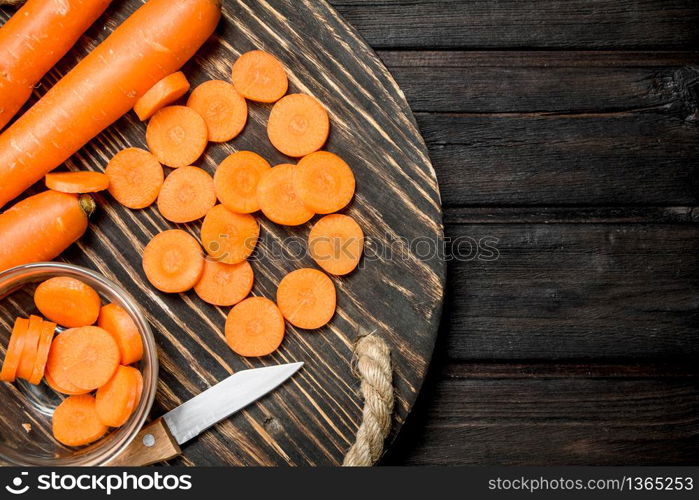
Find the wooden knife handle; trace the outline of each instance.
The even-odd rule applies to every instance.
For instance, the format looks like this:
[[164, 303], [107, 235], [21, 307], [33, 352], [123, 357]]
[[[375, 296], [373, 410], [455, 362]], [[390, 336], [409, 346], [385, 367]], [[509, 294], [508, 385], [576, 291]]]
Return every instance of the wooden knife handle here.
[[160, 418], [144, 427], [137, 435], [128, 447], [116, 458], [108, 464], [109, 466], [122, 467], [126, 467], [145, 466], [164, 461], [169, 460], [181, 454], [181, 450], [179, 446], [172, 436], [166, 424]]

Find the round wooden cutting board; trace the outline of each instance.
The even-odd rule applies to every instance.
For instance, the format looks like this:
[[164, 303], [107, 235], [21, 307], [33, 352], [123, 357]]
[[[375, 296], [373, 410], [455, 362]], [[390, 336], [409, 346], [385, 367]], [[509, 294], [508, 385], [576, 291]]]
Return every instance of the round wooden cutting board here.
[[[224, 16], [216, 34], [183, 70], [194, 86], [208, 79], [230, 80], [230, 66], [241, 53], [254, 49], [265, 49], [281, 59], [290, 72], [291, 91], [315, 95], [331, 111], [332, 133], [326, 149], [339, 154], [351, 165], [357, 178], [357, 196], [346, 213], [356, 218], [367, 234], [367, 252], [360, 269], [347, 277], [334, 279], [338, 289], [338, 312], [329, 326], [309, 333], [290, 327], [280, 351], [261, 359], [243, 359], [226, 346], [222, 333], [228, 309], [205, 305], [194, 293], [167, 296], [154, 290], [145, 279], [141, 266], [142, 248], [156, 233], [175, 227], [163, 219], [155, 208], [133, 212], [118, 205], [107, 194], [96, 197], [100, 208], [87, 235], [63, 256], [66, 261], [95, 269], [121, 284], [142, 304], [153, 327], [160, 350], [160, 385], [152, 416], [157, 417], [240, 369], [297, 361], [306, 365], [293, 379], [265, 398], [186, 444], [176, 465], [338, 465], [353, 440], [361, 418], [362, 402], [352, 367], [352, 353], [358, 330], [378, 331], [392, 346], [397, 402], [394, 437], [416, 400], [431, 357], [440, 318], [446, 267], [439, 251], [443, 234], [439, 191], [434, 172], [412, 114], [399, 88], [374, 52], [334, 10], [321, 0], [224, 0]], [[278, 227], [261, 216], [261, 240], [252, 263], [257, 277], [253, 293], [274, 299], [278, 282], [285, 274], [300, 267], [314, 267], [313, 261], [304, 253], [310, 224], [295, 228]], [[131, 112], [86, 147], [67, 164], [69, 169], [103, 170], [110, 157], [125, 147], [145, 147], [145, 126]], [[254, 150], [274, 164], [290, 162], [269, 144], [265, 128], [271, 106], [250, 103], [250, 120], [243, 134], [226, 145], [211, 145], [198, 165], [212, 173], [225, 156], [239, 150]], [[63, 62], [45, 80], [39, 95], [144, 2], [139, 0], [117, 0]], [[181, 226], [198, 237], [200, 223]], [[0, 21], [4, 21], [12, 11], [0, 8]]]

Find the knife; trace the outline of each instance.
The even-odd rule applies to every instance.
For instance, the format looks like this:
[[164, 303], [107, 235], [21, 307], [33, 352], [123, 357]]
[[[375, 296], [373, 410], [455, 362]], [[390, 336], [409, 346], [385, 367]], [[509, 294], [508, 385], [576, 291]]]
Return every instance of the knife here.
[[143, 466], [171, 459], [181, 454], [180, 446], [222, 420], [235, 413], [275, 389], [294, 374], [303, 366], [302, 362], [246, 370], [235, 373], [151, 423], [145, 426], [119, 456], [107, 465], [112, 466]]

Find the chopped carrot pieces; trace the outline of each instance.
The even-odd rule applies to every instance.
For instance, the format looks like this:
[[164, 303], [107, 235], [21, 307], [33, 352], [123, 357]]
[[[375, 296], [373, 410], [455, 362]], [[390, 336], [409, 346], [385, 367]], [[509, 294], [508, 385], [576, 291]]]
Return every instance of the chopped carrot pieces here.
[[232, 80], [235, 87], [242, 96], [253, 101], [268, 103], [276, 102], [285, 95], [288, 89], [288, 77], [282, 64], [275, 56], [260, 50], [254, 50], [241, 55], [232, 67]]
[[271, 142], [279, 151], [288, 156], [295, 157], [302, 157], [321, 149], [326, 142], [329, 134], [329, 117], [325, 108], [313, 97], [303, 94], [291, 94], [283, 98], [276, 103], [271, 111], [268, 123], [268, 136]]
[[117, 304], [113, 303], [102, 307], [98, 319], [98, 326], [102, 328], [111, 334], [119, 347], [120, 355], [120, 363], [123, 365], [129, 365], [141, 360], [143, 355], [143, 344], [141, 336], [137, 326], [127, 311]]
[[107, 165], [105, 172], [109, 179], [109, 193], [120, 203], [128, 208], [135, 209], [141, 209], [150, 206], [157, 198], [164, 180], [163, 168], [154, 155], [144, 150], [137, 148], [128, 148], [117, 153]]
[[204, 249], [213, 259], [227, 264], [237, 264], [248, 258], [255, 249], [259, 236], [260, 229], [257, 220], [249, 214], [238, 214], [229, 210], [224, 205], [217, 205], [211, 209], [204, 219], [201, 230], [201, 238]]
[[336, 291], [332, 280], [324, 273], [314, 269], [306, 268], [291, 272], [280, 282], [277, 293], [277, 303], [284, 317], [293, 325], [303, 329], [317, 329], [328, 323], [335, 313], [336, 305]]
[[144, 250], [142, 265], [147, 278], [152, 285], [159, 290], [166, 293], [179, 293], [188, 291], [199, 281], [204, 267], [204, 259], [200, 245], [194, 237], [182, 230], [169, 230], [156, 235], [148, 244]]
[[227, 343], [233, 351], [242, 356], [249, 357], [265, 356], [275, 351], [280, 345], [284, 337], [285, 326], [283, 317], [278, 307], [271, 300], [261, 297], [251, 297], [234, 306], [227, 318], [225, 329]]
[[152, 117], [155, 113], [164, 107], [173, 103], [183, 96], [189, 91], [190, 85], [185, 75], [181, 72], [177, 72], [167, 76], [158, 82], [139, 99], [134, 106], [134, 110], [141, 121], [145, 121]]
[[45, 176], [45, 183], [48, 188], [55, 191], [72, 194], [82, 194], [99, 192], [108, 189], [109, 185], [109, 178], [104, 173], [83, 171], [84, 172], [68, 172], [50, 173]]
[[208, 141], [220, 143], [231, 140], [240, 134], [246, 125], [248, 118], [248, 106], [245, 100], [230, 83], [219, 80], [210, 80], [200, 85], [193, 91], [188, 100], [187, 106], [198, 112], [205, 120], [208, 130]]
[[355, 178], [351, 169], [338, 155], [325, 151], [319, 151], [302, 158], [298, 163], [294, 177], [294, 188], [299, 197], [308, 208], [319, 214], [327, 214], [336, 212], [347, 206], [352, 199], [355, 191]]
[[43, 379], [50, 349], [54, 336], [57, 324], [45, 321], [42, 324], [41, 331], [32, 373], [28, 381], [30, 383], [34, 385], [40, 384], [42, 379]]
[[364, 246], [364, 234], [361, 228], [353, 218], [340, 214], [332, 214], [322, 218], [314, 225], [309, 234], [308, 244], [309, 252], [318, 265], [331, 275], [346, 275], [353, 271], [360, 261]]
[[204, 217], [207, 213], [216, 203], [216, 196], [213, 179], [207, 172], [200, 168], [191, 166], [186, 166], [171, 172], [165, 180], [158, 196], [158, 208], [165, 219], [177, 223], [187, 223]]
[[194, 109], [184, 106], [170, 106], [161, 109], [154, 115], [147, 126], [146, 139], [150, 151], [154, 154], [161, 164], [174, 168], [184, 167], [192, 164], [203, 154], [208, 142], [208, 131], [205, 120]]
[[237, 264], [227, 264], [209, 259], [207, 258], [202, 276], [194, 289], [198, 296], [207, 303], [219, 306], [232, 306], [246, 298], [252, 290], [254, 279], [254, 271], [247, 260]]
[[21, 360], [25, 342], [26, 335], [29, 325], [29, 320], [24, 318], [17, 318], [13, 328], [0, 375], [0, 381], [13, 382], [15, 381], [17, 373]]
[[216, 193], [220, 202], [229, 209], [238, 213], [253, 213], [260, 209], [257, 197], [257, 187], [261, 177], [272, 167], [265, 159], [255, 153], [248, 151], [240, 151], [229, 156], [220, 164], [214, 176], [214, 181]]
[[281, 164], [267, 171], [259, 181], [257, 189], [257, 199], [262, 211], [268, 219], [278, 224], [292, 226], [300, 225], [306, 223], [314, 216], [314, 212], [305, 206], [295, 191], [293, 182], [296, 166], [289, 164]]
[[110, 380], [97, 390], [95, 398], [96, 402], [95, 408], [99, 419], [103, 424], [109, 427], [120, 427], [126, 423], [133, 412], [140, 398], [143, 383], [140, 371], [132, 367], [120, 365]]
[[36, 288], [34, 299], [36, 306], [43, 315], [50, 320], [62, 326], [70, 328], [92, 325], [96, 322], [101, 305], [101, 299], [94, 289], [81, 281], [71, 277], [54, 277], [43, 282]]
[[120, 356], [118, 345], [110, 334], [101, 328], [93, 326], [68, 329], [55, 337], [51, 346], [47, 363], [47, 370], [56, 378], [60, 377], [65, 379], [70, 385], [83, 390], [94, 390], [107, 383], [119, 366]]
[[94, 397], [90, 395], [80, 395], [67, 397], [55, 410], [52, 417], [52, 429], [54, 437], [61, 443], [67, 446], [76, 447], [89, 444], [99, 439], [107, 432], [108, 428], [99, 419], [96, 409], [96, 402]]

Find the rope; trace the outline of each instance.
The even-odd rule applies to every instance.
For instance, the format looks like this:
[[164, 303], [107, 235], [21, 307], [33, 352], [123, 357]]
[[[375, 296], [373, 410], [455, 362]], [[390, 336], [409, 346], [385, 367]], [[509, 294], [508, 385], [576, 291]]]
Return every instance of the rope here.
[[390, 431], [394, 406], [393, 378], [390, 349], [384, 340], [374, 333], [367, 335], [361, 336], [355, 347], [356, 371], [361, 383], [360, 388], [365, 404], [363, 410], [362, 420], [356, 436], [356, 440], [347, 453], [343, 462], [343, 466], [370, 466], [376, 464], [383, 452], [385, 440]]

